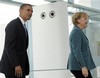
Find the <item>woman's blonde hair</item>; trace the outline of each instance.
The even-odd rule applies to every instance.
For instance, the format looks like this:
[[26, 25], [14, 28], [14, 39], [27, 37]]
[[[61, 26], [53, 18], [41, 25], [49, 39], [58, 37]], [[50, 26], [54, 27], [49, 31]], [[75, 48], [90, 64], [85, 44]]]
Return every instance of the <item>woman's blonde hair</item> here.
[[85, 12], [75, 12], [77, 13], [73, 14], [72, 19], [73, 24], [76, 26], [78, 23], [78, 19], [80, 19], [82, 17], [88, 17], [88, 14]]

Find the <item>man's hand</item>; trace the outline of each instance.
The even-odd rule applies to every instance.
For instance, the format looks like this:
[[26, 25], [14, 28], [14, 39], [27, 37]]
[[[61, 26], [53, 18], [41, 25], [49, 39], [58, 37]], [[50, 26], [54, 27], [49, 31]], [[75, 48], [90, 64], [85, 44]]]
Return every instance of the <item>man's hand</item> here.
[[21, 66], [16, 66], [15, 69], [15, 76], [20, 77], [22, 77], [22, 70]]
[[85, 78], [88, 77], [88, 73], [89, 75], [88, 70], [86, 67], [85, 67], [82, 68], [82, 73]]

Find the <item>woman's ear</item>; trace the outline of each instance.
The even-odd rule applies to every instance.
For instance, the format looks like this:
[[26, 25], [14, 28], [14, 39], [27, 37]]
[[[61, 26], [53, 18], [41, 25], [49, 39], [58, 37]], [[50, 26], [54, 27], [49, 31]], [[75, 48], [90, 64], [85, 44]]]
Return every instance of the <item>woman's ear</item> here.
[[80, 23], [81, 22], [79, 18], [77, 21], [77, 23]]

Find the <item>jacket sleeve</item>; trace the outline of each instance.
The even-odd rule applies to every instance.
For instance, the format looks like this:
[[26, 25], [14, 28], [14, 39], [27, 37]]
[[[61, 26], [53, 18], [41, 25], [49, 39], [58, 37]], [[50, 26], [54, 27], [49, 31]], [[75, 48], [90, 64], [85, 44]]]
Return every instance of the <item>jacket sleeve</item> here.
[[5, 47], [6, 53], [8, 57], [8, 59], [10, 63], [12, 68], [14, 68], [14, 67], [19, 65], [18, 56], [17, 58], [16, 52], [16, 48], [15, 50], [16, 45], [14, 44], [16, 44], [17, 34], [17, 30], [15, 22], [12, 22], [8, 24], [5, 30], [6, 34], [5, 39]]
[[75, 30], [71, 38], [71, 49], [74, 51], [72, 51], [76, 59], [78, 64], [79, 64], [80, 68], [85, 67], [85, 64], [82, 54], [81, 50], [82, 46], [81, 48], [82, 43], [81, 45], [82, 41], [82, 36], [80, 30]]

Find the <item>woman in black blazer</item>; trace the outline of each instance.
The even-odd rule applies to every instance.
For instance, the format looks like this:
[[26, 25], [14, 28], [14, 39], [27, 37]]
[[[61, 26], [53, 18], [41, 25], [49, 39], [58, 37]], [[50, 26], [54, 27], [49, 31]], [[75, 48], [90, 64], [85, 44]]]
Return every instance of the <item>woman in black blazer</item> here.
[[[5, 74], [5, 77], [8, 78], [25, 78], [25, 76], [29, 74], [29, 64], [27, 52], [28, 44], [28, 35], [27, 30], [25, 33], [25, 30], [24, 23], [31, 18], [33, 10], [32, 9], [32, 5], [28, 4], [23, 4], [20, 6], [19, 13], [20, 13], [19, 17], [15, 19], [8, 23], [6, 28], [5, 31], [6, 35], [5, 36], [5, 42], [4, 49], [0, 64], [0, 72]], [[27, 32], [27, 36], [26, 34]]]

